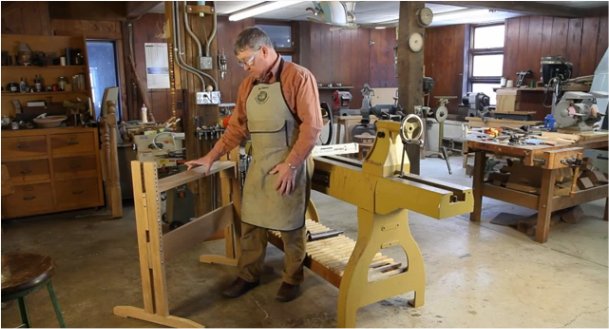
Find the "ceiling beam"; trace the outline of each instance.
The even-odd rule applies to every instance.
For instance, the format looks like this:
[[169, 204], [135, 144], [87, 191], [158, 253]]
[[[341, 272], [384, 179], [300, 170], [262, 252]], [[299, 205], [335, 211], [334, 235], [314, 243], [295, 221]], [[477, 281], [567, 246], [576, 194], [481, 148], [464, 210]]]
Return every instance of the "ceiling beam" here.
[[431, 3], [455, 6], [471, 8], [485, 8], [530, 15], [550, 16], [561, 17], [572, 17], [570, 18], [581, 17], [597, 16], [607, 12], [608, 5], [606, 1], [598, 2], [598, 6], [594, 8], [576, 8], [565, 6], [535, 2], [525, 1], [425, 1]]

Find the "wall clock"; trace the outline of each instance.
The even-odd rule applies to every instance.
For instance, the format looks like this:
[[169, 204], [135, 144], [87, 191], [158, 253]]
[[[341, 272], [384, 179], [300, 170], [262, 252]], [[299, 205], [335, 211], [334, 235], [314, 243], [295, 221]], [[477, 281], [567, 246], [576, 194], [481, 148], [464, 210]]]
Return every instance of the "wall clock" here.
[[408, 45], [411, 51], [416, 52], [422, 51], [421, 50], [423, 46], [423, 38], [421, 34], [417, 32], [413, 32], [409, 37], [408, 41]]
[[431, 9], [426, 7], [419, 9], [416, 14], [418, 23], [423, 27], [427, 27], [428, 26], [432, 23], [433, 17], [433, 13]]

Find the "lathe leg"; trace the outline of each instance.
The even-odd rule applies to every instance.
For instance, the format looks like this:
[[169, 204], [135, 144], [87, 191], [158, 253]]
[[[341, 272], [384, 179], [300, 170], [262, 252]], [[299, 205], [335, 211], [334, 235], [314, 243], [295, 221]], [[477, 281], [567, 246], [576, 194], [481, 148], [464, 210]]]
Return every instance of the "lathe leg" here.
[[[402, 294], [413, 290], [416, 298], [410, 303], [416, 307], [424, 305], [425, 291], [425, 280], [423, 259], [420, 250], [409, 229], [407, 210], [399, 210], [387, 215], [376, 215], [359, 207], [358, 212], [358, 238], [342, 278], [339, 290], [337, 322], [338, 327], [354, 327], [358, 308], [384, 299]], [[401, 271], [391, 271], [372, 281], [369, 281], [369, 267], [375, 254], [381, 249], [395, 246], [400, 246], [406, 254], [407, 260], [406, 268]]]

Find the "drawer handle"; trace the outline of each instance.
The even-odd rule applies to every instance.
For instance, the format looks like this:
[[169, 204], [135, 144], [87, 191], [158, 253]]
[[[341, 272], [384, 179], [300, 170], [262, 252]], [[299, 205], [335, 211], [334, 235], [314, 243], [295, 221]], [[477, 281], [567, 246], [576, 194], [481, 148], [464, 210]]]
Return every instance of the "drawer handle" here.
[[32, 170], [28, 169], [24, 169], [19, 172], [23, 175], [26, 175], [32, 173]]
[[27, 196], [23, 197], [23, 200], [26, 201], [30, 201], [35, 199], [37, 197], [33, 196]]
[[70, 169], [80, 169], [81, 167], [82, 166], [78, 163], [71, 163], [70, 165]]
[[79, 191], [73, 191], [72, 194], [75, 195], [80, 195], [84, 193], [86, 191], [82, 190], [77, 190]]
[[34, 189], [34, 187], [30, 186], [26, 186], [22, 189], [25, 191], [33, 191]]
[[75, 145], [79, 144], [79, 141], [76, 139], [71, 139], [67, 141], [67, 144], [70, 145]]
[[23, 150], [28, 148], [28, 145], [24, 143], [18, 143], [16, 147], [18, 148], [16, 149]]

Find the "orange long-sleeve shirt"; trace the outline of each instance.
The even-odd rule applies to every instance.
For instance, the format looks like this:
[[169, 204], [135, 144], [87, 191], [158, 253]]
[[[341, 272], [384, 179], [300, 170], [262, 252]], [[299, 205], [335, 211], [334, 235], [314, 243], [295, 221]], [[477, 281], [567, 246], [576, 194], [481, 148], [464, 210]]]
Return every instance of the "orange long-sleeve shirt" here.
[[[290, 62], [284, 61], [283, 67], [280, 77], [282, 91], [288, 106], [300, 121], [298, 137], [285, 162], [295, 166], [300, 166], [310, 153], [318, 139], [323, 125], [320, 108], [319, 96], [316, 79], [310, 71], [303, 67]], [[247, 116], [246, 101], [255, 83], [261, 82], [268, 83], [276, 82], [281, 56], [279, 56], [265, 77], [264, 81], [258, 81], [250, 75], [242, 81], [239, 88], [235, 107], [225, 132], [211, 151], [217, 158], [233, 149], [249, 136], [249, 132], [247, 128]]]

